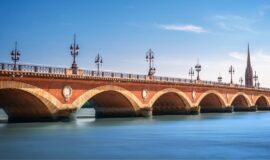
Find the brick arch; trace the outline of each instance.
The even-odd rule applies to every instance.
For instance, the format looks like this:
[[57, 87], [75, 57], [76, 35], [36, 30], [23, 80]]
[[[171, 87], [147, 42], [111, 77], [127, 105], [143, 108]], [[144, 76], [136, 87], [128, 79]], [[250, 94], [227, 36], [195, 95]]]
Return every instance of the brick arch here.
[[233, 102], [238, 96], [243, 96], [245, 99], [248, 105], [248, 107], [252, 106], [252, 104], [251, 100], [248, 96], [247, 94], [246, 96], [246, 94], [242, 92], [238, 92], [237, 94], [233, 95], [233, 98], [232, 96], [229, 104], [230, 104], [231, 107]]
[[266, 105], [269, 106], [270, 104], [269, 99], [267, 98], [268, 97], [262, 94], [260, 94], [260, 96], [259, 94], [254, 102], [254, 104], [255, 106], [260, 98], [264, 98], [266, 102]]
[[222, 106], [226, 106], [229, 104], [227, 104], [225, 99], [222, 94], [214, 90], [209, 90], [207, 91], [200, 95], [200, 96], [197, 100], [195, 104], [195, 106], [199, 106], [200, 102], [208, 95], [213, 94], [218, 97], [220, 102], [222, 105]]
[[149, 104], [152, 109], [153, 116], [154, 115], [161, 115], [180, 114], [186, 114], [190, 112], [191, 110], [192, 104], [186, 94], [176, 89], [172, 88], [167, 88], [156, 93], [151, 99], [149, 103]]
[[39, 99], [48, 109], [50, 112], [50, 113], [54, 114], [58, 112], [59, 110], [63, 110], [66, 109], [62, 103], [55, 97], [48, 92], [40, 88], [26, 83], [14, 81], [0, 81], [0, 90], [3, 89], [7, 89], [20, 90], [28, 93]]
[[87, 91], [77, 98], [72, 104], [72, 108], [76, 108], [79, 109], [89, 100], [95, 96], [102, 93], [109, 91], [113, 91], [119, 93], [119, 94], [124, 96], [132, 105], [132, 106], [136, 112], [137, 111], [143, 106], [141, 102], [133, 93], [129, 91], [124, 88], [118, 86], [112, 85], [104, 85], [106, 86], [102, 86], [91, 89]]
[[152, 107], [153, 105], [158, 99], [159, 98], [163, 95], [167, 93], [174, 93], [178, 95], [180, 99], [181, 98], [183, 100], [187, 107], [192, 107], [192, 103], [187, 95], [183, 92], [177, 89], [171, 88], [166, 88], [168, 89], [164, 89], [160, 91], [159, 91], [153, 96], [149, 102], [149, 106]]

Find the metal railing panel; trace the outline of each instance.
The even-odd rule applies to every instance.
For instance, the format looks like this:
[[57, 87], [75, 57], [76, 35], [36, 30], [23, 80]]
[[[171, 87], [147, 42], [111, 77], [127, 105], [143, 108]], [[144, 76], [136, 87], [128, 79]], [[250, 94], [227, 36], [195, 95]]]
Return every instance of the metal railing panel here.
[[[122, 79], [147, 80], [146, 76], [147, 77], [146, 75], [135, 74], [123, 73], [116, 72], [100, 71], [100, 72], [88, 70], [83, 70], [83, 76], [102, 77], [117, 78]], [[17, 71], [27, 72], [42, 73], [65, 75], [66, 73], [66, 68], [56, 67], [44, 66], [34, 65], [22, 64], [18, 64], [17, 66], [16, 64]], [[158, 76], [154, 76], [152, 80], [160, 82], [181, 83], [195, 83], [196, 81], [197, 80], [186, 79], [171, 77]], [[222, 86], [226, 87], [230, 86], [230, 83], [219, 82], [209, 81], [201, 81], [201, 84], [207, 85]], [[14, 64], [4, 63], [0, 63], [0, 70], [5, 71], [13, 71], [14, 69]], [[235, 84], [234, 83], [234, 87], [238, 88], [249, 89], [255, 89], [259, 90], [270, 91], [270, 88], [258, 87], [247, 87], [243, 85]]]

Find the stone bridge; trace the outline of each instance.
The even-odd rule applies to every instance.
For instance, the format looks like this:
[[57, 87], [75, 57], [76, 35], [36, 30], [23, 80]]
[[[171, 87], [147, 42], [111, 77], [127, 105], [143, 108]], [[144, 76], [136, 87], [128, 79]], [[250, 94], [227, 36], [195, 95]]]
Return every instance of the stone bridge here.
[[222, 112], [243, 111], [270, 110], [270, 90], [266, 88], [248, 88], [238, 85], [205, 81], [196, 81], [188, 79], [173, 78], [167, 77], [149, 77], [144, 75], [126, 74], [122, 73], [102, 72], [98, 73], [94, 71], [80, 70], [74, 76], [69, 68], [60, 68], [39, 66], [21, 65], [18, 66], [19, 70], [13, 71], [11, 64], [0, 64], [0, 107], [4, 109], [8, 116], [10, 121], [46, 121], [72, 117], [87, 102], [91, 102], [96, 111], [96, 117], [117, 117], [140, 116], [159, 115], [182, 114], [195, 114], [205, 112]]

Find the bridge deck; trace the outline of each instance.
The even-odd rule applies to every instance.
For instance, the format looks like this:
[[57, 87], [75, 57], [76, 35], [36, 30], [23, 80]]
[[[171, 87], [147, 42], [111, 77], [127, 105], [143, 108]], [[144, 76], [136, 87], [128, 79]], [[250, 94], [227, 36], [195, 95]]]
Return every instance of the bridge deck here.
[[[155, 115], [172, 114], [190, 114], [206, 112], [222, 112], [243, 111], [270, 110], [270, 88], [254, 87], [250, 88], [237, 84], [221, 83], [210, 81], [200, 81], [188, 79], [170, 77], [154, 76], [150, 77], [146, 75], [101, 71], [100, 72], [88, 70], [79, 69], [76, 75], [73, 74], [70, 68], [29, 65], [20, 64], [16, 66], [17, 70], [13, 70], [14, 64], [0, 63], [0, 106], [7, 112], [8, 116], [18, 120], [30, 120], [42, 117], [54, 119], [60, 117], [68, 117], [78, 111], [88, 102], [94, 102], [96, 109], [96, 116], [104, 117], [129, 116], [141, 116], [155, 114]], [[68, 98], [63, 92], [66, 86], [71, 87], [72, 93]]]

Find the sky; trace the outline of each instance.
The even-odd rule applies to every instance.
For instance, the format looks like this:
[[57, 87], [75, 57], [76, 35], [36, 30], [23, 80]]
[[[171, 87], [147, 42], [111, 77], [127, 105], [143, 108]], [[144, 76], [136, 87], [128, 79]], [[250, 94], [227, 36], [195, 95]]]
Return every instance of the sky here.
[[145, 59], [146, 52], [151, 48], [155, 54], [156, 75], [185, 78], [189, 78], [188, 72], [190, 68], [195, 66], [198, 59], [202, 66], [201, 79], [206, 80], [216, 81], [219, 74], [223, 77], [223, 82], [230, 82], [229, 68], [232, 64], [235, 70], [233, 77], [235, 83], [239, 83], [239, 78], [244, 76], [247, 53], [247, 45], [250, 44], [251, 60], [253, 69], [257, 72], [262, 87], [270, 87], [270, 1], [265, 0], [147, 0], [0, 0], [0, 62], [11, 62], [10, 53], [14, 46], [14, 42], [18, 40], [18, 48], [21, 53], [20, 63], [70, 67], [72, 62], [72, 58], [69, 51], [69, 47], [73, 40], [73, 34], [76, 34], [80, 50], [77, 62], [80, 68], [95, 70], [96, 68], [94, 61], [96, 54], [100, 53], [103, 58], [102, 70], [132, 73], [147, 74], [148, 64]]

